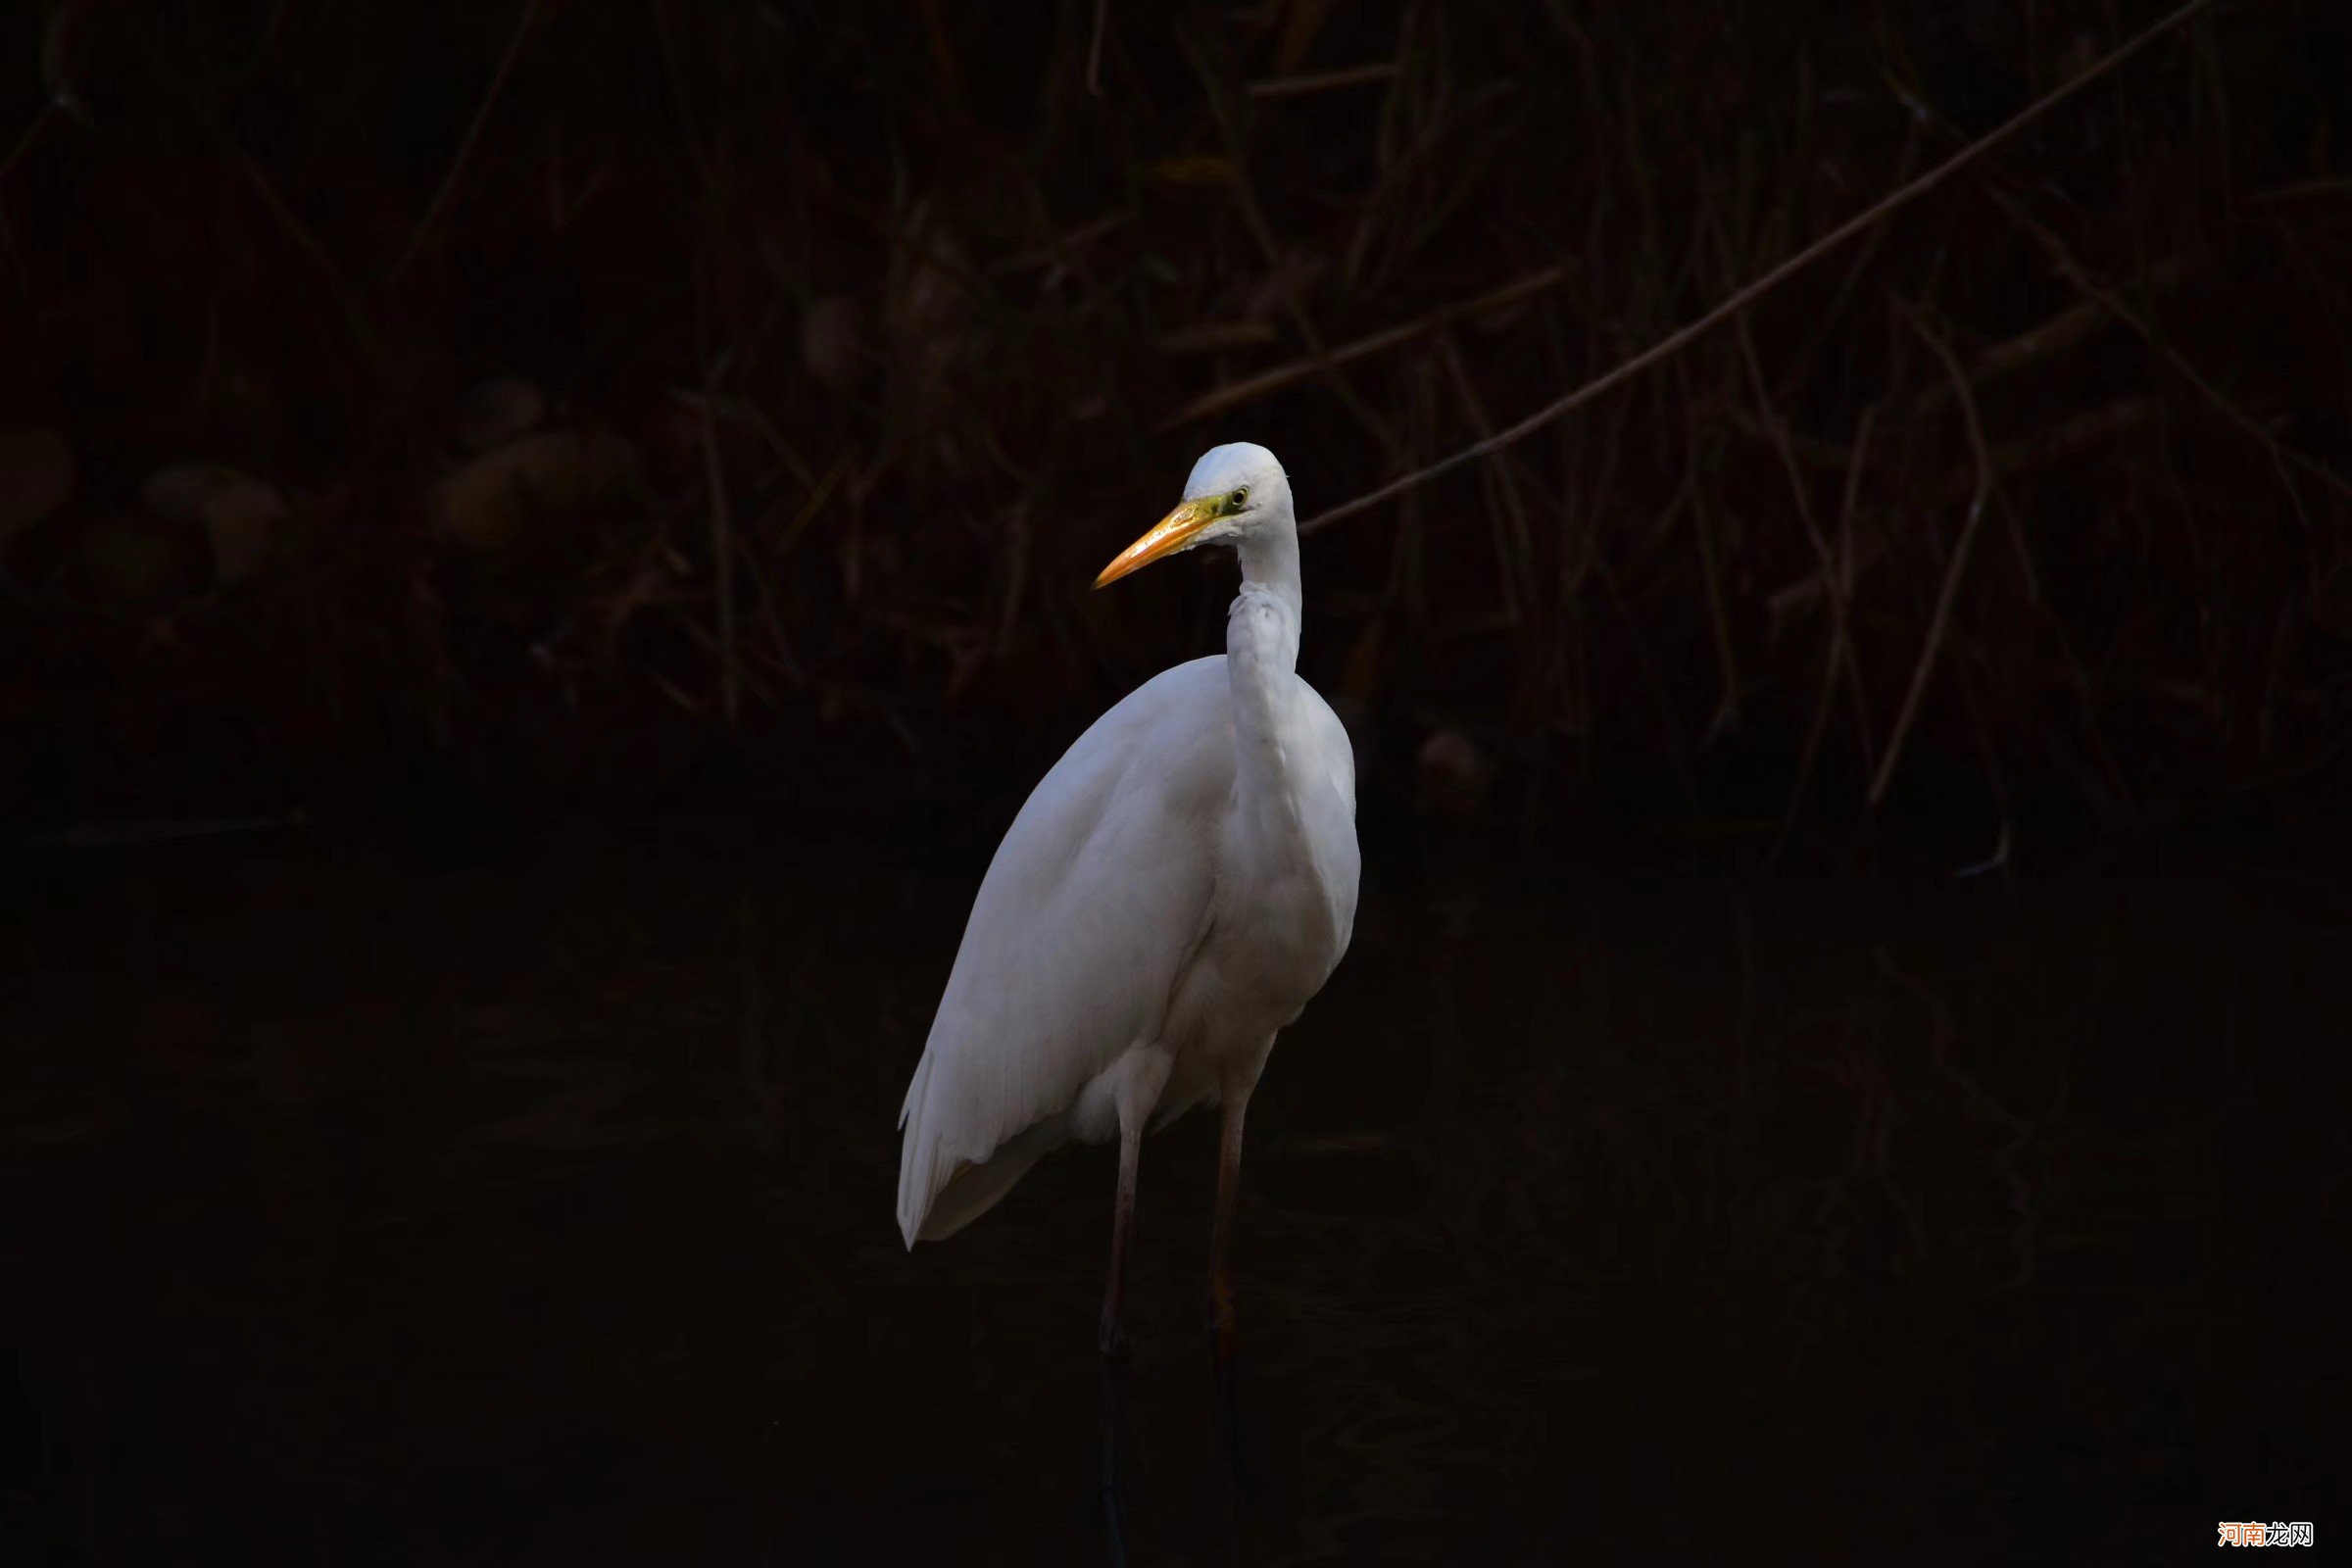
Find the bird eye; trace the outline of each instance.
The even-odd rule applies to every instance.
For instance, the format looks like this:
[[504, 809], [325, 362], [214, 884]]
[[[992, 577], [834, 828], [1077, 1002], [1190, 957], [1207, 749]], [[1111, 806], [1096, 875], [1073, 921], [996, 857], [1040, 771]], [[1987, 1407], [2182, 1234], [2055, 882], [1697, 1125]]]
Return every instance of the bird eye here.
[[1230, 494], [1229, 501], [1231, 506], [1238, 509], [1246, 504], [1249, 493], [1248, 487], [1238, 488]]

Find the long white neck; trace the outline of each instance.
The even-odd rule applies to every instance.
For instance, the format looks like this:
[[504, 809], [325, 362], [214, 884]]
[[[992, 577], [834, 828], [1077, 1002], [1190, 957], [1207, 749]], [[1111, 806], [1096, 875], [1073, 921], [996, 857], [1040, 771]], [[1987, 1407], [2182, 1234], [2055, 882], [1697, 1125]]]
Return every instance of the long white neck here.
[[1296, 731], [1296, 669], [1302, 616], [1298, 546], [1295, 527], [1287, 514], [1241, 541], [1238, 549], [1244, 581], [1227, 618], [1227, 658], [1236, 744], [1237, 785], [1260, 850], [1280, 858], [1305, 847], [1298, 811], [1299, 797], [1285, 740]]
[[1298, 622], [1303, 618], [1298, 538], [1288, 505], [1272, 523], [1241, 540], [1237, 550], [1244, 581], [1244, 593], [1259, 589], [1279, 599], [1287, 609], [1293, 625], [1290, 656], [1283, 662], [1286, 670], [1295, 669]]
[[1298, 626], [1305, 616], [1305, 602], [1298, 591], [1298, 532], [1286, 510], [1267, 525], [1240, 541], [1242, 590], [1225, 613], [1225, 657], [1233, 676], [1234, 721], [1246, 721], [1241, 708], [1276, 693], [1285, 694], [1298, 665]]

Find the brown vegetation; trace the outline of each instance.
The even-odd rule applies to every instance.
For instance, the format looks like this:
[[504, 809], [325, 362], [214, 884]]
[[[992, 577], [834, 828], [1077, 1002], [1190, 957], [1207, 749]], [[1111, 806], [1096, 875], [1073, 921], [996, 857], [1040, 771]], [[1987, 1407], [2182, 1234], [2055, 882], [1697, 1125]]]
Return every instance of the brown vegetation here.
[[[45, 104], [12, 83], [0, 312], [0, 723], [18, 740], [0, 784], [47, 765], [195, 796], [327, 792], [420, 754], [585, 790], [672, 785], [717, 744], [813, 804], [1010, 787], [1146, 669], [1210, 646], [1222, 577], [1089, 597], [1093, 569], [1162, 507], [1200, 447], [1249, 437], [1281, 451], [1312, 514], [1458, 453], [1654, 344], [2095, 62], [2162, 13], [2104, 5], [1965, 6], [1273, 4], [1250, 13], [1147, 6], [748, 5], [461, 9], [63, 4], [41, 19]], [[1914, 768], [1967, 780], [1989, 826], [2052, 788], [2121, 822], [2338, 768], [2352, 702], [2352, 184], [2340, 172], [2352, 21], [2317, 2], [2195, 19], [1698, 341], [1508, 448], [1338, 520], [1311, 542], [1308, 672], [1372, 729], [1453, 730], [1503, 761], [1513, 812], [1543, 813], [1627, 779], [1716, 815], [1841, 818], [1901, 797]]]

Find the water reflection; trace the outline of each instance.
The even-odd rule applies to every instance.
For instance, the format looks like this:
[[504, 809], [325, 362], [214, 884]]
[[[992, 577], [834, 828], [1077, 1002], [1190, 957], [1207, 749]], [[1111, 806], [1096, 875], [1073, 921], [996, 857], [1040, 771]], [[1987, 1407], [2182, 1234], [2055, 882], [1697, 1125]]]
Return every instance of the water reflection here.
[[[1274, 1059], [1254, 1103], [1240, 1255], [1247, 1411], [1268, 1496], [1239, 1519], [1220, 1508], [1202, 1321], [1214, 1123], [1195, 1117], [1147, 1145], [1132, 1280], [1134, 1533], [1140, 1560], [1683, 1561], [1781, 1549], [1814, 1559], [1960, 1556], [2026, 1541], [2175, 1545], [2220, 1490], [2310, 1497], [2319, 1391], [2343, 1354], [2301, 1325], [2314, 1257], [2341, 1249], [2341, 1165], [2305, 1132], [2346, 923], [2332, 893], [2254, 880], [1914, 889], [1486, 875], [1409, 899], [1374, 871], [1354, 953]], [[1015, 1561], [1095, 1561], [1093, 1330], [1108, 1225], [1109, 1152], [1065, 1152], [952, 1244], [904, 1252], [891, 1223], [898, 1100], [954, 950], [977, 867], [892, 866], [808, 853], [600, 848], [494, 869], [416, 877], [367, 852], [313, 843], [272, 852], [25, 862], [14, 927], [0, 1135], [16, 1437], [0, 1453], [0, 1544], [11, 1561], [144, 1560], [224, 1552], [356, 1562], [891, 1561], [918, 1550]]]

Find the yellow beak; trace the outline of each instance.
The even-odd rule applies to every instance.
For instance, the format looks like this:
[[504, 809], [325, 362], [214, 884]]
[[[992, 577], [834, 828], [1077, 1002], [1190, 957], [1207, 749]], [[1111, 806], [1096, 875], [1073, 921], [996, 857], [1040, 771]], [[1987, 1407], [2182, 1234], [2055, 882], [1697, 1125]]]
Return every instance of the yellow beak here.
[[1192, 544], [1202, 529], [1222, 515], [1221, 496], [1184, 502], [1116, 557], [1097, 577], [1094, 586], [1098, 589]]

